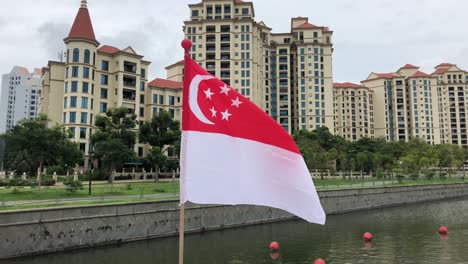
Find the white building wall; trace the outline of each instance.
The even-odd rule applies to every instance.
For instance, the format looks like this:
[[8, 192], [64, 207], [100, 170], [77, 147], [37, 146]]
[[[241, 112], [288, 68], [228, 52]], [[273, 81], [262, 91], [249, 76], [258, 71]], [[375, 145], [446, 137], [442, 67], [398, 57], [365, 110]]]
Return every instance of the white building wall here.
[[1, 102], [0, 111], [0, 133], [4, 133], [12, 128], [22, 119], [36, 117], [38, 113], [39, 103], [39, 91], [41, 84], [41, 76], [37, 73], [30, 73], [24, 68], [18, 67], [14, 67], [10, 73], [2, 76]]

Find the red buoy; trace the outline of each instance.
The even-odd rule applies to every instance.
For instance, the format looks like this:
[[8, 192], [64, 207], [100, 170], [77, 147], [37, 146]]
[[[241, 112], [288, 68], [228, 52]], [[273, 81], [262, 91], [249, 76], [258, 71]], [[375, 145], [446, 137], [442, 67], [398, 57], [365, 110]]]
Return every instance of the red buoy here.
[[373, 236], [370, 232], [366, 232], [363, 236], [364, 240], [369, 241], [371, 241], [373, 237]]
[[326, 264], [325, 260], [324, 260], [320, 258], [318, 260], [317, 258], [314, 262], [314, 264]]
[[269, 249], [273, 251], [278, 251], [279, 249], [279, 244], [276, 242], [271, 242], [269, 246]]
[[447, 234], [448, 232], [448, 228], [444, 226], [442, 226], [440, 227], [438, 232], [440, 233], [438, 234]]

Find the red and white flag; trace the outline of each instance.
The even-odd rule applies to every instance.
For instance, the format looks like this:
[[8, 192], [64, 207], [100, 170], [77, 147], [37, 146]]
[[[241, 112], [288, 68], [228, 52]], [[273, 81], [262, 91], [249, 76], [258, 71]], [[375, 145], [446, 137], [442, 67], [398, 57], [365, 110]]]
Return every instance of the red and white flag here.
[[230, 87], [207, 72], [186, 55], [185, 57], [184, 78], [182, 132], [181, 161], [181, 204], [189, 201], [200, 204], [221, 204], [234, 205], [243, 204], [267, 206], [282, 209], [313, 223], [324, 224], [326, 218], [309, 172], [298, 148], [289, 134], [274, 120], [261, 109]]

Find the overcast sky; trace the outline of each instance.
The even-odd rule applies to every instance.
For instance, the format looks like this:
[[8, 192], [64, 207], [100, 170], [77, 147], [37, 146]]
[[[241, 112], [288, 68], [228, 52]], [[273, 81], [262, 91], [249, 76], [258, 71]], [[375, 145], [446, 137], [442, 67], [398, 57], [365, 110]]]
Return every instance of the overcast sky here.
[[[352, 81], [358, 82], [366, 78], [370, 72], [390, 72], [407, 63], [421, 66], [423, 70], [431, 73], [434, 66], [442, 62], [452, 62], [468, 71], [468, 1], [464, 0], [330, 0], [326, 1], [310, 0], [253, 0], [256, 14], [256, 21], [263, 21], [276, 32], [290, 32], [290, 17], [305, 16], [310, 18], [309, 22], [321, 26], [329, 26], [334, 32], [333, 38], [335, 50], [333, 56], [334, 82]], [[187, 4], [199, 2], [199, 0], [89, 0], [88, 4], [96, 36], [101, 43], [123, 48], [130, 46], [152, 63], [150, 70], [150, 78], [165, 77], [165, 66], [182, 59], [182, 50], [179, 44], [183, 37], [182, 29], [183, 21], [189, 18], [189, 10]], [[47, 65], [47, 60], [57, 60], [57, 53], [64, 49], [63, 38], [67, 36], [81, 0], [1, 0], [2, 10], [0, 17], [0, 73], [8, 73], [14, 65], [24, 66], [30, 69]]]

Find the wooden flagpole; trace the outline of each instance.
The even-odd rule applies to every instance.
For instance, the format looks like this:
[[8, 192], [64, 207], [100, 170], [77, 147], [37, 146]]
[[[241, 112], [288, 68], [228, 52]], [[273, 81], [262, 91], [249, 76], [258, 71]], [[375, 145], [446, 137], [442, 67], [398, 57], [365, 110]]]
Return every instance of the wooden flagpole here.
[[[179, 209], [180, 213], [179, 222], [179, 264], [183, 264], [184, 260], [184, 243], [185, 223], [185, 204], [181, 203]], [[185, 56], [189, 56], [189, 50], [190, 50], [192, 46], [192, 42], [188, 39], [184, 39], [181, 44], [182, 48], [183, 47], [185, 51], [184, 61], [185, 59], [186, 61]]]
[[180, 208], [180, 213], [179, 232], [179, 264], [183, 264], [184, 260], [184, 240], [185, 224], [185, 220], [184, 216], [185, 210], [185, 204], [181, 204], [179, 210]]

